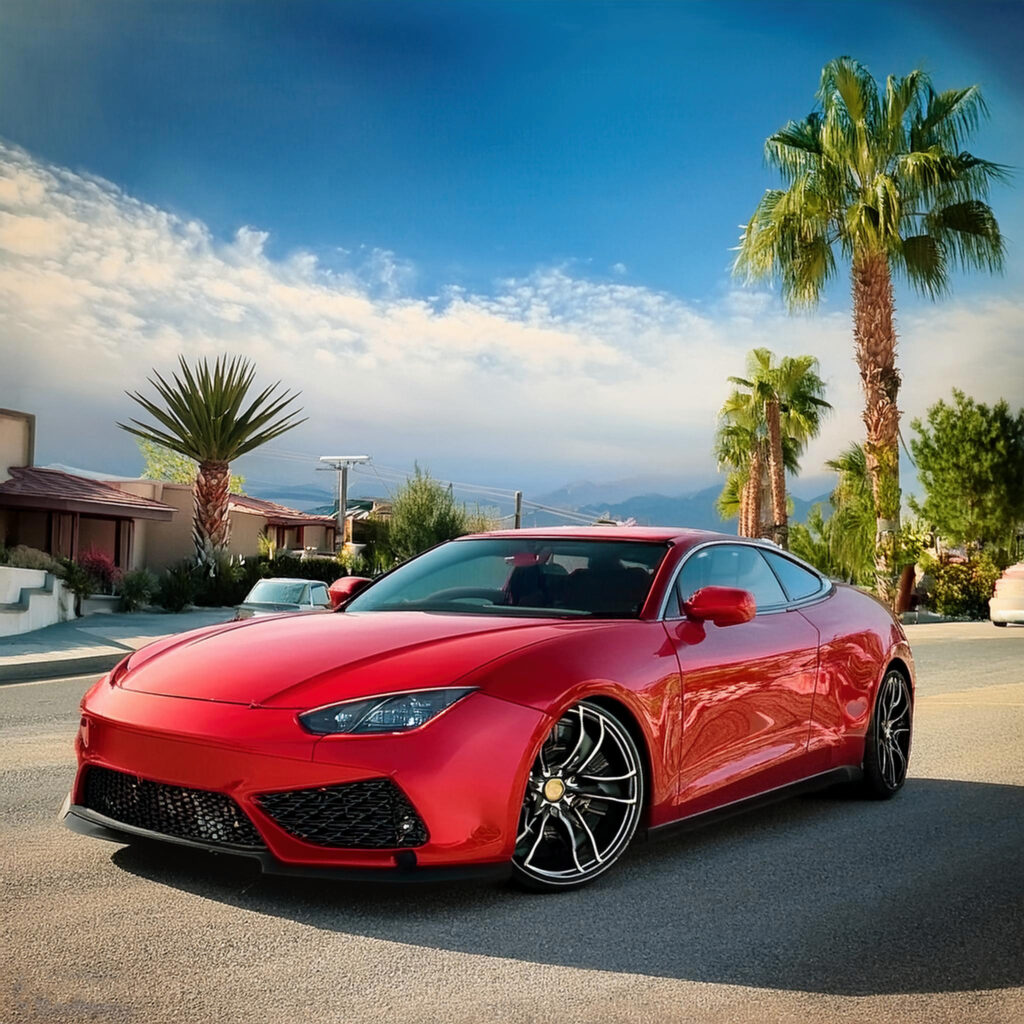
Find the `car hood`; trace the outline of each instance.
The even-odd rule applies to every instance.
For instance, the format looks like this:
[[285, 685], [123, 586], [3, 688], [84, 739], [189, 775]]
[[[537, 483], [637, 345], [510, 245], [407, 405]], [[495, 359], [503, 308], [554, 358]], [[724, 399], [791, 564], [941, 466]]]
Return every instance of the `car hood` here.
[[247, 619], [166, 638], [136, 652], [116, 680], [123, 689], [154, 694], [267, 707], [306, 709], [337, 701], [399, 690], [450, 685], [479, 667], [529, 645], [555, 637], [568, 630], [595, 628], [592, 623], [469, 616], [419, 612], [374, 612]]

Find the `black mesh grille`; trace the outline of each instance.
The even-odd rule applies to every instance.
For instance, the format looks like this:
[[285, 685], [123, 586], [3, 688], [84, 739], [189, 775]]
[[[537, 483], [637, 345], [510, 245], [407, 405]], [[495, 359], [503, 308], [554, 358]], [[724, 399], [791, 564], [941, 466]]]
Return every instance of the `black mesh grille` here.
[[428, 837], [426, 827], [400, 788], [388, 779], [376, 779], [328, 787], [263, 794], [256, 799], [263, 810], [291, 835], [317, 845], [333, 847], [374, 849], [418, 846], [426, 842]]
[[261, 838], [254, 825], [231, 797], [221, 793], [162, 784], [101, 767], [91, 767], [85, 776], [85, 806], [119, 822], [170, 836], [245, 848], [265, 848]]

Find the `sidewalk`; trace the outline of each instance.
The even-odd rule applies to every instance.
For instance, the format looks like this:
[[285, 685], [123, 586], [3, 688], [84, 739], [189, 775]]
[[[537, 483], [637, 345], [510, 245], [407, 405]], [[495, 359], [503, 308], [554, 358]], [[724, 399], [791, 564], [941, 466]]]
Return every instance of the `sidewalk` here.
[[162, 637], [231, 620], [234, 615], [234, 608], [205, 608], [176, 614], [147, 612], [108, 614], [98, 614], [54, 625], [17, 636], [0, 638], [0, 684], [93, 673], [100, 674], [117, 664], [126, 654]]

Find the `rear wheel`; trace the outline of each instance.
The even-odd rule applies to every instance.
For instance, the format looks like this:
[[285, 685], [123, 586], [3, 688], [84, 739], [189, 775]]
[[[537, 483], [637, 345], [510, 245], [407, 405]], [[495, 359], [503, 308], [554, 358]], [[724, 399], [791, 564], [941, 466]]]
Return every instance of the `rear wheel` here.
[[572, 889], [589, 882], [609, 869], [621, 856], [636, 832], [643, 804], [644, 781], [641, 755], [630, 733], [612, 713], [599, 705], [585, 700], [567, 711], [551, 730], [532, 767], [520, 816], [513, 865], [513, 878], [520, 886], [537, 892]]
[[1006, 627], [1008, 622], [1002, 621], [997, 621], [993, 620], [993, 625], [997, 627]]
[[912, 735], [912, 702], [909, 683], [901, 671], [892, 667], [886, 674], [876, 696], [875, 706], [866, 740], [864, 760], [864, 795], [878, 799], [889, 799], [902, 787], [906, 779]]

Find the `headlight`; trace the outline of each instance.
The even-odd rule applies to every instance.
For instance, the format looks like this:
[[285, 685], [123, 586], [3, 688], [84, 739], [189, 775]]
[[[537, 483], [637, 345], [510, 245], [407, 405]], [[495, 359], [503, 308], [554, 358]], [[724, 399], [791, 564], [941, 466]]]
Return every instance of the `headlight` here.
[[473, 687], [423, 690], [399, 694], [351, 700], [300, 714], [298, 719], [306, 729], [317, 734], [366, 734], [400, 732], [418, 728], [471, 692]]

